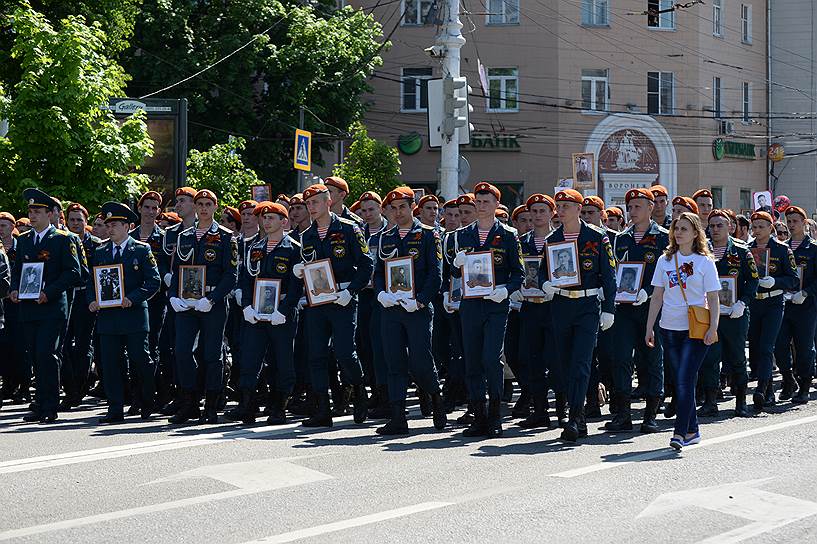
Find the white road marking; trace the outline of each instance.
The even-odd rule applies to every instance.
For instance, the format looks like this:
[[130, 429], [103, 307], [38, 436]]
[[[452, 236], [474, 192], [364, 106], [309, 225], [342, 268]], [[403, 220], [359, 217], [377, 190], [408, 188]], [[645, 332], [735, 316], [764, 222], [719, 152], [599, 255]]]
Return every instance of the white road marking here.
[[[670, 456], [677, 455], [676, 451], [668, 448], [649, 452], [622, 456], [616, 459], [552, 474], [550, 476], [561, 478], [572, 478], [619, 467], [623, 465]], [[684, 452], [762, 434], [811, 423], [817, 422], [817, 416], [809, 416], [779, 423], [755, 428], [711, 438], [704, 437], [701, 443], [683, 448]]]
[[329, 475], [279, 459], [265, 459], [254, 461], [205, 466], [150, 482], [152, 484], [194, 478], [209, 478], [221, 481], [238, 488], [233, 490], [105, 513], [17, 529], [0, 533], [0, 541], [63, 530], [145, 514], [159, 512], [248, 495], [266, 491], [331, 479]]
[[451, 502], [425, 502], [409, 506], [395, 509], [317, 526], [288, 532], [247, 542], [244, 544], [273, 544], [293, 542], [302, 539], [326, 534], [367, 525], [414, 514], [446, 507], [455, 504]]

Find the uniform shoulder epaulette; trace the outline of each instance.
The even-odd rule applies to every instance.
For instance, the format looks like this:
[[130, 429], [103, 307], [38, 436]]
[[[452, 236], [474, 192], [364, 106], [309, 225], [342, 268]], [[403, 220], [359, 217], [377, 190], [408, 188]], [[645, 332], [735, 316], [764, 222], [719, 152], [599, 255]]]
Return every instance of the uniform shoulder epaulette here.
[[221, 225], [218, 225], [217, 232], [221, 233], [222, 234], [227, 234], [231, 236], [235, 235], [234, 234], [231, 230]]
[[97, 244], [101, 244], [103, 241], [103, 240], [93, 235], [90, 235], [89, 237], [90, 241]]
[[109, 238], [108, 240], [101, 241], [101, 243], [96, 249], [96, 251], [101, 251], [106, 250], [110, 251], [111, 249], [112, 243]]
[[179, 237], [184, 234], [191, 232], [195, 233], [196, 227], [195, 223], [189, 227], [185, 228], [180, 228], [178, 234]]
[[353, 226], [358, 226], [359, 228], [359, 224], [356, 221], [342, 217], [338, 215], [338, 219], [341, 223]]
[[435, 227], [420, 223], [421, 228], [425, 230], [435, 230]]
[[135, 246], [142, 247], [146, 247], [144, 248], [150, 249], [150, 245], [147, 243], [137, 240], [134, 239], [133, 241]]
[[606, 236], [606, 232], [599, 227], [598, 226], [587, 223], [587, 226], [592, 230], [598, 234], [602, 236]]
[[69, 231], [63, 229], [55, 228], [55, 233], [62, 236], [70, 236], [71, 232], [70, 234]]
[[659, 224], [656, 223], [657, 230], [662, 234], [669, 234], [669, 230], [665, 228]]
[[507, 231], [516, 234], [518, 234], [518, 230], [514, 227], [508, 224], [507, 224], [500, 222], [500, 225]]

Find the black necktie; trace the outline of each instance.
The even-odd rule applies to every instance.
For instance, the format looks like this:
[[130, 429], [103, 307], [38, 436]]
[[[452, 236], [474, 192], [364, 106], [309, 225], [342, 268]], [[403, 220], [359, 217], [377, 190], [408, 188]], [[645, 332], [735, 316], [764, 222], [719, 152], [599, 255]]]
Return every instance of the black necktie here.
[[120, 257], [120, 246], [115, 246], [114, 251], [114, 257], [113, 255], [114, 261], [118, 261]]

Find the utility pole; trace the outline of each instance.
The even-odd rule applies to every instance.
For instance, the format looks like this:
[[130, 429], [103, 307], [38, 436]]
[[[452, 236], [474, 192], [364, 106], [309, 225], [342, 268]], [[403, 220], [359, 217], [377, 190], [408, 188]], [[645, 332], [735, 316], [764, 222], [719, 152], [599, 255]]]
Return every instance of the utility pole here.
[[[465, 40], [461, 33], [462, 24], [459, 19], [459, 0], [448, 0], [445, 21], [436, 40], [436, 45], [442, 49], [443, 59], [443, 79], [460, 78], [460, 49], [465, 44]], [[444, 135], [441, 147], [440, 180], [440, 192], [445, 200], [454, 198], [458, 195], [459, 161], [459, 132], [455, 126], [450, 135]], [[448, 95], [445, 95], [445, 100], [449, 99]], [[446, 84], [444, 88], [450, 87]]]

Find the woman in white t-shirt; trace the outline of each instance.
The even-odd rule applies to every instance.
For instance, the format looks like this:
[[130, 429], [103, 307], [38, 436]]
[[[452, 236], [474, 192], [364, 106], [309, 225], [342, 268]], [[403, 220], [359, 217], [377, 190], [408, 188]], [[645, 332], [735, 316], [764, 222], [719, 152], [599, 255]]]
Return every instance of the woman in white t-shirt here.
[[[710, 345], [716, 342], [719, 316], [719, 304], [718, 293], [720, 286], [717, 269], [700, 220], [697, 215], [685, 211], [671, 225], [669, 233], [669, 244], [663, 256], [657, 262], [651, 284], [654, 288], [650, 306], [645, 339], [648, 346], [655, 347], [654, 325], [660, 311], [661, 317], [659, 324], [664, 355], [675, 374], [675, 396], [677, 407], [674, 435], [669, 445], [679, 451], [683, 446], [700, 443], [700, 436], [695, 408], [695, 389], [698, 372]], [[710, 325], [704, 340], [690, 339], [689, 334], [688, 305], [709, 307], [710, 313]]]

